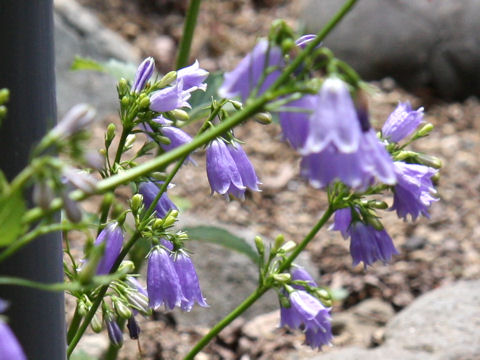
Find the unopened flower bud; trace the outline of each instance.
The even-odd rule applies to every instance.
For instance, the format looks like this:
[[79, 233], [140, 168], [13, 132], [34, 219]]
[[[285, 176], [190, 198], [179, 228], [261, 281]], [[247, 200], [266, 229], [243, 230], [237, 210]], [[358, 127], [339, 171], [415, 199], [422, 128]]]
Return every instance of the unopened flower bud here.
[[156, 138], [161, 144], [166, 145], [170, 145], [171, 143], [171, 142], [170, 138], [169, 138], [165, 136], [157, 136]]
[[155, 220], [153, 224], [153, 229], [156, 230], [161, 228], [162, 226], [163, 228], [164, 223], [163, 219], [158, 218], [156, 219]]
[[0, 119], [4, 119], [6, 116], [8, 111], [6, 107], [7, 106], [1, 105], [0, 106]]
[[283, 52], [285, 53], [289, 52], [292, 48], [296, 46], [296, 45], [292, 38], [286, 38], [282, 40], [281, 47]]
[[326, 290], [322, 288], [319, 288], [315, 289], [315, 296], [323, 301], [327, 300], [331, 300], [331, 296], [329, 292]]
[[135, 265], [132, 261], [128, 260], [123, 260], [118, 269], [119, 272], [127, 274], [133, 272], [135, 269]]
[[101, 322], [96, 314], [95, 314], [92, 319], [90, 324], [92, 331], [96, 332], [94, 333], [99, 333], [101, 332], [103, 327]]
[[254, 120], [259, 123], [263, 125], [267, 125], [272, 123], [272, 116], [270, 113], [266, 112], [262, 112], [260, 113], [256, 113], [254, 116]]
[[279, 250], [284, 252], [287, 253], [291, 251], [296, 247], [296, 243], [295, 242], [290, 240], [290, 241], [286, 242], [288, 243], [283, 244]]
[[152, 75], [154, 71], [155, 67], [155, 63], [153, 57], [148, 57], [141, 63], [137, 70], [132, 89], [133, 93], [140, 93], [144, 88], [146, 84]]
[[168, 175], [166, 173], [162, 172], [155, 172], [151, 174], [151, 177], [156, 180], [165, 181], [167, 179]]
[[83, 129], [89, 126], [93, 121], [96, 113], [94, 109], [90, 106], [86, 104], [79, 104], [71, 108], [59, 123], [52, 129], [51, 134], [54, 137], [62, 138], [66, 138]]
[[85, 155], [85, 162], [88, 167], [95, 170], [99, 170], [103, 169], [105, 160], [105, 158], [103, 155], [96, 151], [88, 151]]
[[141, 110], [148, 109], [150, 105], [150, 99], [147, 95], [139, 100], [139, 109]]
[[229, 102], [233, 105], [236, 110], [241, 110], [243, 108], [243, 104], [239, 101], [233, 100], [229, 100]]
[[262, 255], [263, 255], [265, 250], [265, 246], [263, 240], [260, 236], [255, 236], [254, 242], [255, 240], [255, 245], [259, 254]]
[[274, 243], [273, 252], [277, 252], [284, 243], [285, 239], [283, 234], [279, 234], [275, 239]]
[[437, 157], [425, 154], [418, 153], [416, 157], [417, 161], [421, 164], [427, 166], [437, 169], [438, 169], [442, 168], [443, 164], [441, 160], [442, 159], [437, 158]]
[[123, 344], [123, 334], [120, 328], [115, 320], [108, 320], [107, 323], [107, 327], [109, 338], [112, 344], [119, 346]]
[[89, 309], [85, 302], [81, 300], [78, 301], [77, 310], [78, 314], [83, 317], [88, 313]]
[[125, 148], [129, 148], [133, 145], [136, 140], [136, 136], [135, 134], [131, 134], [127, 136], [125, 143]]
[[61, 197], [63, 201], [63, 208], [67, 217], [71, 222], [76, 223], [80, 222], [82, 219], [82, 213], [78, 205], [74, 200], [69, 197], [70, 193], [67, 191], [62, 191], [61, 196]]
[[7, 88], [3, 88], [1, 89], [0, 90], [0, 104], [2, 105], [9, 101], [10, 95], [10, 93], [8, 89]]
[[130, 202], [130, 207], [132, 211], [133, 214], [137, 214], [139, 210], [143, 204], [143, 196], [140, 194], [135, 194], [132, 198]]
[[427, 123], [419, 129], [416, 133], [414, 137], [416, 138], [423, 137], [427, 136], [434, 128], [434, 125], [430, 123]]
[[188, 121], [189, 119], [189, 114], [185, 111], [181, 109], [175, 109], [169, 112], [175, 119], [182, 121]]
[[54, 198], [54, 194], [52, 188], [45, 182], [39, 182], [41, 183], [36, 183], [33, 188], [33, 200], [35, 204], [44, 210], [50, 209], [49, 208], [51, 203]]
[[118, 316], [124, 319], [128, 319], [132, 316], [132, 312], [120, 299], [116, 298], [114, 298], [113, 300], [112, 298], [114, 308]]
[[369, 206], [376, 209], [386, 209], [388, 208], [388, 204], [386, 202], [378, 200], [370, 200], [372, 201], [368, 201], [368, 206]]
[[418, 153], [411, 151], [400, 151], [399, 153], [395, 155], [395, 159], [394, 160], [398, 161], [402, 161], [409, 158], [413, 158], [417, 156], [418, 154]]
[[129, 85], [128, 87], [128, 82], [125, 78], [121, 78], [118, 83], [117, 88], [117, 92], [119, 96], [119, 98], [121, 98], [126, 94], [128, 93]]
[[288, 273], [281, 273], [279, 274], [275, 274], [273, 275], [273, 279], [281, 283], [285, 283], [291, 280], [291, 275]]
[[377, 217], [373, 216], [370, 216], [366, 218], [367, 223], [375, 228], [375, 230], [382, 231], [380, 230], [384, 230], [384, 226], [383, 225]]
[[62, 172], [63, 176], [72, 184], [77, 188], [81, 190], [87, 194], [93, 194], [96, 190], [97, 180], [91, 175], [85, 172], [70, 167], [66, 167]]
[[129, 335], [131, 339], [139, 339], [140, 329], [133, 315], [128, 319], [127, 326], [129, 333]]
[[110, 123], [107, 128], [106, 134], [105, 137], [105, 141], [108, 145], [111, 143], [115, 136], [116, 127], [114, 123]]
[[127, 107], [130, 103], [130, 97], [127, 95], [126, 95], [121, 98], [121, 104], [123, 108]]
[[440, 178], [440, 173], [438, 172], [434, 174], [431, 178], [432, 181], [434, 185], [438, 185]]
[[165, 219], [164, 222], [163, 226], [166, 228], [171, 226], [176, 222], [178, 214], [178, 210], [171, 210], [170, 212]]
[[168, 73], [159, 81], [158, 86], [159, 88], [163, 88], [170, 84], [174, 81], [176, 80], [177, 75], [176, 71], [172, 71]]

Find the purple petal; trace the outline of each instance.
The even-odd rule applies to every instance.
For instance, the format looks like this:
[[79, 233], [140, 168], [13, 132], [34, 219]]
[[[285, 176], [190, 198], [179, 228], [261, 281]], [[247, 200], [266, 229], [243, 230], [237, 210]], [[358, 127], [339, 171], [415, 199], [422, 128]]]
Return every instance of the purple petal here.
[[27, 360], [27, 359], [20, 345], [20, 344], [8, 325], [4, 321], [0, 320], [0, 359], [4, 359], [6, 360], [10, 359], [21, 360]]
[[179, 108], [186, 107], [190, 108], [189, 102], [187, 102], [190, 97], [190, 93], [183, 90], [183, 84], [181, 80], [176, 82], [176, 84], [154, 92], [151, 96], [150, 101], [150, 109], [157, 112], [165, 112], [173, 110]]
[[208, 307], [208, 306], [201, 292], [198, 277], [195, 269], [190, 257], [182, 253], [178, 253], [173, 263], [180, 282], [181, 287], [184, 298], [181, 304], [182, 310], [187, 311], [191, 310], [196, 301], [201, 307]]
[[95, 239], [94, 245], [98, 246], [105, 242], [104, 254], [98, 265], [96, 275], [104, 275], [109, 273], [113, 265], [117, 259], [121, 251], [123, 243], [123, 235], [121, 227], [119, 226], [117, 222], [112, 222], [107, 225], [100, 233], [96, 240]]
[[137, 70], [132, 88], [133, 93], [138, 93], [142, 91], [145, 85], [152, 75], [154, 70], [154, 60], [152, 57], [148, 57], [141, 63]]
[[261, 184], [258, 180], [254, 168], [240, 144], [236, 143], [234, 146], [228, 145], [227, 147], [238, 170], [240, 174], [243, 185], [249, 188], [254, 191], [260, 191], [257, 184]]
[[309, 133], [310, 125], [310, 118], [316, 107], [318, 100], [318, 96], [314, 95], [304, 95], [301, 99], [291, 102], [286, 105], [287, 107], [296, 108], [304, 110], [299, 112], [293, 111], [283, 111], [279, 113], [279, 120], [282, 130], [284, 138], [288, 140], [292, 147], [298, 150], [304, 146]]
[[203, 83], [208, 76], [208, 71], [200, 68], [197, 59], [193, 64], [187, 67], [177, 70], [177, 81], [182, 80], [183, 82], [183, 89], [190, 92], [199, 89], [205, 91], [207, 86], [208, 85]]
[[389, 116], [382, 129], [382, 135], [391, 141], [398, 142], [413, 133], [423, 120], [423, 109], [422, 107], [412, 112], [411, 105], [407, 102], [405, 103], [400, 103], [394, 111]]
[[[144, 202], [147, 209], [152, 203], [159, 192], [159, 188], [155, 183], [151, 182], [142, 182], [139, 187], [139, 192], [143, 197]], [[179, 210], [170, 199], [165, 191], [161, 196], [157, 203], [155, 207], [156, 215], [157, 217], [162, 218], [171, 210]]]

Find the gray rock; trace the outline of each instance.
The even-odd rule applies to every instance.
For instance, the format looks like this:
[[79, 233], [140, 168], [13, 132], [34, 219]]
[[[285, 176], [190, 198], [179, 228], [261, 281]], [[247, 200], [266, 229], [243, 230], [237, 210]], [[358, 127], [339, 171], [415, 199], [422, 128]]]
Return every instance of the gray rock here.
[[[347, 61], [367, 80], [375, 80], [387, 76], [393, 77], [403, 86], [414, 89], [433, 86], [440, 96], [447, 98], [463, 98], [473, 94], [480, 95], [480, 40], [477, 35], [480, 31], [480, 23], [477, 16], [480, 12], [480, 2], [476, 0], [449, 1], [361, 0], [325, 41], [325, 45], [333, 50], [338, 57]], [[334, 0], [309, 0], [302, 15], [310, 32], [317, 32], [341, 6], [341, 2]]]
[[[255, 290], [258, 283], [258, 273], [257, 266], [246, 256], [220, 246], [207, 243], [191, 241], [187, 245], [188, 249], [193, 251], [192, 259], [197, 270], [202, 290], [210, 308], [201, 308], [197, 306], [189, 313], [174, 312], [174, 316], [180, 324], [196, 324], [212, 326], [230, 312]], [[203, 225], [207, 224], [224, 228], [233, 234], [250, 242], [254, 249], [253, 240], [256, 234], [247, 229], [225, 224], [217, 224], [199, 219], [189, 217], [188, 213], [181, 216], [179, 227]], [[277, 297], [274, 291], [269, 291], [242, 315], [247, 319], [279, 309]], [[305, 252], [300, 257], [297, 263], [305, 267], [312, 275], [318, 273]]]
[[109, 75], [90, 71], [71, 72], [70, 68], [75, 56], [89, 57], [98, 61], [103, 61], [114, 59], [125, 62], [139, 63], [139, 51], [131, 46], [117, 34], [104, 27], [90, 11], [72, 0], [55, 0], [55, 37], [56, 59], [57, 99], [59, 116], [63, 115], [71, 106], [82, 102], [91, 104], [96, 108], [100, 117], [110, 113], [116, 113], [118, 108], [118, 101], [116, 91], [116, 80]]
[[[383, 345], [375, 349], [369, 350], [361, 348], [347, 348], [311, 357], [309, 359], [328, 360], [378, 360], [382, 359], [397, 360], [421, 359], [426, 360], [472, 360], [480, 358], [480, 280], [475, 281], [462, 281], [430, 292], [420, 297], [387, 324], [385, 335], [386, 340]], [[288, 358], [295, 359], [295, 354]]]

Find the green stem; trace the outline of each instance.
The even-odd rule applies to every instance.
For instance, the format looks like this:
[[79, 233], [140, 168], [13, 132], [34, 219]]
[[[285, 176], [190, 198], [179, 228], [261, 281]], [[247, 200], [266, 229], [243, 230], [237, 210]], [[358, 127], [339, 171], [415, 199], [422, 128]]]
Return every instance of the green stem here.
[[[213, 327], [192, 349], [183, 360], [191, 360], [222, 330], [235, 319], [239, 316], [258, 300], [264, 293], [270, 289], [271, 285], [270, 284], [266, 284], [260, 286], [236, 308]], [[317, 223], [306, 236], [279, 268], [277, 272], [282, 272], [289, 268], [295, 259], [315, 236], [318, 232], [325, 224], [334, 212], [334, 207], [330, 204], [326, 211]]]
[[67, 334], [67, 344], [70, 343], [70, 342], [77, 331], [82, 319], [82, 317], [79, 313], [78, 308], [78, 303], [77, 305], [74, 314], [69, 326]]
[[196, 26], [201, 0], [191, 0], [186, 16], [184, 25], [183, 34], [180, 45], [177, 59], [176, 68], [179, 69], [184, 67], [188, 65], [189, 56], [193, 37], [194, 30]]

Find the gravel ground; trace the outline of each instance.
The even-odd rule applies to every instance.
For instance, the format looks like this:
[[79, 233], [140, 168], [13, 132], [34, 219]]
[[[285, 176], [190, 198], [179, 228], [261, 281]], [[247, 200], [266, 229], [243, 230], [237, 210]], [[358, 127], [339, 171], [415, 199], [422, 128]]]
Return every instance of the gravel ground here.
[[[390, 79], [375, 84], [379, 90], [370, 97], [371, 118], [374, 124], [381, 125], [399, 101], [409, 100], [414, 107], [425, 106], [426, 120], [434, 124], [436, 128], [430, 137], [417, 142], [415, 149], [441, 158], [444, 163], [438, 188], [440, 201], [431, 206], [431, 220], [421, 218], [414, 223], [401, 221], [391, 212], [383, 212], [383, 222], [400, 252], [389, 265], [377, 264], [365, 271], [362, 266], [352, 267], [347, 243], [337, 234], [325, 230], [311, 243], [308, 249], [324, 284], [336, 289], [343, 288], [349, 295], [335, 306], [336, 312], [348, 308], [367, 298], [379, 298], [392, 304], [397, 311], [408, 305], [418, 296], [432, 289], [459, 279], [480, 278], [480, 213], [478, 209], [480, 182], [478, 155], [480, 151], [480, 104], [477, 98], [471, 98], [462, 103], [446, 103], [428, 100], [428, 104], [396, 87]], [[251, 228], [259, 234], [272, 239], [279, 232], [298, 242], [318, 219], [326, 205], [325, 194], [308, 186], [298, 175], [299, 157], [281, 140], [279, 126], [264, 126], [251, 122], [239, 128], [235, 135], [246, 142], [245, 147], [263, 184], [261, 193], [250, 193], [244, 202], [226, 202], [218, 196], [210, 197], [210, 191], [205, 174], [203, 152], [194, 155], [199, 165], [182, 168], [172, 194], [189, 200], [189, 213], [207, 220], [211, 219]], [[288, 1], [216, 1], [203, 2], [192, 53], [207, 70], [229, 69], [251, 48], [256, 36], [267, 34], [271, 20], [283, 16], [294, 26], [299, 7]], [[94, 8], [105, 23], [125, 36], [145, 53], [156, 57], [161, 72], [171, 68], [175, 49], [181, 34], [184, 2], [164, 1], [78, 0], [83, 4]], [[164, 322], [156, 322], [151, 325], [145, 325], [147, 334], [163, 333], [162, 337], [142, 340], [147, 359], [173, 359], [185, 352], [186, 345], [197, 338], [202, 329], [191, 331], [167, 326]], [[204, 359], [236, 358], [226, 340], [213, 345]], [[136, 351], [136, 345], [129, 344], [123, 353], [126, 359], [136, 357], [129, 351]], [[291, 344], [287, 341], [283, 344], [288, 348]]]

